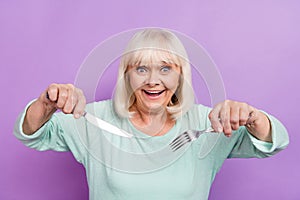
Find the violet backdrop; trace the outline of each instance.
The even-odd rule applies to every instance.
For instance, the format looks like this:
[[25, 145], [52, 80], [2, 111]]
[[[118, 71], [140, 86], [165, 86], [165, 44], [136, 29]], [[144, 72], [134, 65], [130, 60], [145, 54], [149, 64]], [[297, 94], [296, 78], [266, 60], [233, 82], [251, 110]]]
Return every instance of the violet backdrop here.
[[[140, 1], [136, 0], [124, 1], [50, 1], [26, 0], [28, 1], [0, 0], [0, 83], [1, 87], [0, 138], [0, 200], [69, 200], [88, 200], [88, 188], [83, 167], [77, 163], [70, 153], [40, 152], [27, 148], [12, 135], [15, 119], [28, 102], [37, 97], [51, 83], [74, 83], [80, 65], [93, 48], [111, 36], [127, 30], [145, 27], [162, 27], [178, 31], [192, 38], [206, 49], [218, 67], [225, 86], [227, 98], [247, 102], [274, 115], [284, 123], [290, 133], [290, 144], [288, 148], [273, 157], [265, 159], [236, 159], [226, 160], [211, 189], [210, 200], [251, 200], [255, 199], [294, 200], [300, 199], [299, 180], [300, 180], [299, 135], [298, 137], [299, 108], [297, 103], [300, 99], [299, 91], [300, 39], [300, 2], [296, 0], [262, 0], [258, 1], [234, 0], [223, 1], [219, 0], [207, 1], [198, 0], [177, 2], [169, 0], [163, 1]], [[109, 73], [104, 75], [100, 81], [96, 96], [97, 100], [111, 98], [115, 77]], [[200, 75], [195, 72], [193, 80], [198, 102], [209, 105], [209, 95]]]

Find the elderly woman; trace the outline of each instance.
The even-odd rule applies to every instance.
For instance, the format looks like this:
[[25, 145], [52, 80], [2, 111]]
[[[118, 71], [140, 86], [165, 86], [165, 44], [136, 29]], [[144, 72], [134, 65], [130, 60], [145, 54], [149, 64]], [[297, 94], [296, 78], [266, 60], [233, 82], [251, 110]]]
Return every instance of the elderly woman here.
[[[156, 29], [146, 29], [137, 33], [131, 40], [121, 60], [117, 84], [113, 100], [100, 101], [86, 105], [85, 97], [82, 91], [71, 84], [52, 84], [35, 100], [29, 104], [17, 120], [15, 128], [15, 134], [26, 146], [40, 150], [71, 151], [78, 162], [82, 163], [86, 170], [89, 187], [89, 193], [90, 199], [175, 199], [208, 199], [211, 183], [225, 159], [236, 157], [242, 158], [251, 157], [261, 158], [270, 156], [285, 148], [288, 144], [288, 136], [285, 128], [277, 119], [245, 103], [227, 100], [218, 104], [212, 109], [204, 106], [194, 104], [194, 97], [191, 80], [191, 69], [185, 49], [177, 37], [172, 33], [166, 30]], [[207, 133], [175, 152], [165, 151], [172, 140], [181, 133], [187, 130], [200, 130], [211, 126], [217, 133]], [[95, 115], [134, 136], [130, 138], [112, 134], [90, 123], [83, 116], [86, 111]], [[62, 111], [55, 113], [58, 109]]]

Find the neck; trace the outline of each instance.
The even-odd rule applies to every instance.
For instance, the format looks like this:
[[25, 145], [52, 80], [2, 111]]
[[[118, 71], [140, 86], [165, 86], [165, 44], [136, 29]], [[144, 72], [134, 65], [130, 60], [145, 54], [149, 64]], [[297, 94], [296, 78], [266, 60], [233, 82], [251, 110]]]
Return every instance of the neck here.
[[136, 111], [137, 117], [141, 118], [142, 121], [147, 124], [152, 123], [150, 122], [154, 120], [157, 121], [165, 121], [167, 119], [168, 115], [168, 114], [165, 109], [164, 111], [163, 109], [159, 111], [145, 111], [138, 109]]
[[173, 126], [175, 122], [167, 112], [167, 111], [163, 109], [157, 112], [153, 112], [136, 109], [135, 107], [132, 107], [131, 111], [134, 111], [135, 113], [131, 119], [130, 119], [134, 126], [139, 130], [149, 135], [156, 136], [163, 135], [169, 131]]

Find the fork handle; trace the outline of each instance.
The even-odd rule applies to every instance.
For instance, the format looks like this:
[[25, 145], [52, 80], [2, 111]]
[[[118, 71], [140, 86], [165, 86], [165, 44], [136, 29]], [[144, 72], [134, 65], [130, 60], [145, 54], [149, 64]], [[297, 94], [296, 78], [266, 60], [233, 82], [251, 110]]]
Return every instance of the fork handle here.
[[206, 129], [205, 130], [204, 132], [216, 132], [211, 126]]

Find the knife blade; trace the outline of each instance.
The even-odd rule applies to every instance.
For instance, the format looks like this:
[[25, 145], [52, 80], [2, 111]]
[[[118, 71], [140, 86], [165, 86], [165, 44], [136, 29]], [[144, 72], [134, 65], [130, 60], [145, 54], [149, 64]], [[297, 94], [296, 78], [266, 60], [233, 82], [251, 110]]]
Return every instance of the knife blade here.
[[110, 132], [110, 133], [124, 137], [131, 138], [133, 137], [133, 135], [105, 121], [87, 112], [86, 111], [83, 115], [86, 119], [89, 122], [95, 126], [106, 131]]
[[[105, 121], [85, 111], [83, 115], [86, 119], [89, 122], [95, 126], [99, 128], [109, 132], [113, 134], [129, 138], [132, 138], [133, 136], [133, 135]], [[49, 97], [49, 95], [47, 91], [46, 93], [46, 98], [51, 101]]]

